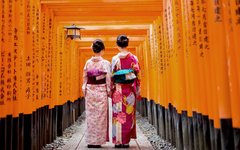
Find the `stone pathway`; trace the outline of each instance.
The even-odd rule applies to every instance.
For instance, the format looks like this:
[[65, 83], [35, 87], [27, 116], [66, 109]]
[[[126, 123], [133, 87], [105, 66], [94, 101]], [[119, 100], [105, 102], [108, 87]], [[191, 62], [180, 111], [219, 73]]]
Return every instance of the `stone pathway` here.
[[[85, 141], [85, 127], [86, 123], [84, 122], [76, 132], [66, 144], [66, 145], [63, 146], [62, 150], [94, 150], [93, 148], [89, 149], [88, 147], [87, 149], [87, 145]], [[130, 144], [130, 148], [127, 149], [131, 150], [154, 150], [152, 146], [145, 136], [143, 134], [139, 128], [140, 127], [137, 127], [137, 131], [138, 137], [136, 140], [131, 140]], [[101, 149], [104, 150], [108, 150], [115, 149], [114, 146], [115, 145], [110, 142], [103, 144]], [[120, 149], [118, 150], [122, 150], [124, 149]]]
[[[137, 116], [137, 139], [135, 139], [131, 140], [129, 150], [177, 150], [170, 143], [160, 138], [157, 134], [157, 132], [155, 128], [148, 122], [147, 118], [142, 117], [137, 113], [136, 118]], [[85, 113], [83, 113], [73, 125], [69, 127], [63, 132], [63, 136], [57, 138], [53, 143], [49, 144], [48, 144], [43, 148], [41, 149], [46, 150], [94, 150], [93, 148], [89, 149], [85, 141], [85, 132], [86, 126], [85, 117]], [[108, 150], [115, 149], [111, 141], [101, 146], [103, 150]], [[111, 122], [110, 124], [109, 134], [110, 136], [108, 137], [111, 137]], [[109, 106], [111, 106], [111, 100], [109, 100]], [[109, 121], [111, 121], [111, 115], [109, 115]], [[124, 149], [120, 149], [118, 150], [122, 150]], [[111, 112], [111, 110], [108, 111]]]

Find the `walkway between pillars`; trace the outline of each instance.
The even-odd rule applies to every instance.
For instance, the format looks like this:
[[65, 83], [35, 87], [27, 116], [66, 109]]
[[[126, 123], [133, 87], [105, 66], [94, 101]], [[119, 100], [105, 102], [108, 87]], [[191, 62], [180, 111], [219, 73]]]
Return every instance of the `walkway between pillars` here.
[[[84, 121], [73, 135], [69, 141], [64, 145], [63, 150], [95, 150], [92, 148], [87, 148], [87, 143], [85, 142], [86, 126], [86, 122], [84, 119]], [[137, 125], [137, 139], [135, 139], [131, 140], [130, 144], [130, 148], [127, 149], [131, 150], [154, 150], [152, 146], [149, 141], [148, 141], [146, 136], [145, 136]], [[101, 150], [109, 150], [113, 149], [116, 150], [116, 148], [114, 148], [114, 144], [111, 143], [111, 142], [107, 142], [109, 143], [102, 145], [102, 146]], [[109, 112], [109, 122], [113, 121], [112, 120], [112, 115], [110, 115], [112, 110], [111, 110], [112, 108], [110, 107]], [[111, 135], [112, 128], [111, 123], [109, 123], [110, 127], [109, 132], [111, 138]], [[111, 101], [109, 98], [109, 106], [110, 106], [112, 106]], [[111, 139], [110, 137], [110, 141]], [[121, 150], [120, 148], [119, 150]]]
[[[63, 148], [63, 150], [94, 150], [93, 148], [89, 149], [88, 147], [87, 149], [87, 145], [85, 141], [85, 130], [86, 122], [84, 122], [78, 130], [74, 133], [72, 137], [66, 144]], [[137, 125], [137, 139], [131, 140], [130, 144], [130, 148], [127, 149], [131, 150], [153, 150], [152, 146], [145, 136], [143, 134]], [[110, 150], [112, 149], [117, 150], [114, 148], [114, 144], [111, 143], [111, 142], [107, 142], [109, 143], [102, 145], [102, 150]], [[120, 148], [119, 150], [121, 150]]]

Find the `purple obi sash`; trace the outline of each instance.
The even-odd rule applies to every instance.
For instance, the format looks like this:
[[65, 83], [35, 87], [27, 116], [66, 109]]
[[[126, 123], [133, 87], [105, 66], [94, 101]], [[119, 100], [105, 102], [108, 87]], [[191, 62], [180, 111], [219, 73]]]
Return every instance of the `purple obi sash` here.
[[108, 73], [94, 69], [93, 70], [89, 70], [87, 73], [87, 75], [88, 79], [87, 84], [105, 84], [106, 82], [106, 74]]

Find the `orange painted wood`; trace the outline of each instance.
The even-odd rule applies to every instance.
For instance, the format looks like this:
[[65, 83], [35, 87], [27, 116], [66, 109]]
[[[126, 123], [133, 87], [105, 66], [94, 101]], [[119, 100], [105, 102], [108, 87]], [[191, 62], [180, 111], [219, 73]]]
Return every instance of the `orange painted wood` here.
[[108, 16], [110, 18], [119, 17], [126, 16], [124, 17], [133, 16], [150, 16], [148, 17], [155, 16], [160, 16], [158, 15], [162, 12], [158, 11], [132, 11], [134, 10], [128, 11], [102, 11], [102, 12], [96, 9], [95, 10], [90, 12], [89, 10], [81, 11], [76, 11], [73, 9], [71, 10], [63, 10], [57, 11], [55, 12], [55, 16], [89, 16], [87, 17], [92, 18], [96, 17], [96, 18], [104, 16]]
[[240, 115], [240, 109], [236, 106], [240, 106], [240, 95], [239, 91], [240, 89], [238, 80], [238, 71], [239, 71], [237, 67], [238, 66], [237, 62], [239, 58], [235, 57], [238, 55], [237, 52], [238, 42], [236, 45], [235, 43], [234, 36], [234, 32], [235, 32], [237, 28], [235, 21], [232, 21], [236, 14], [236, 9], [233, 4], [232, 5], [230, 4], [234, 2], [230, 0], [222, 0], [223, 12], [224, 24], [225, 30], [226, 52], [228, 64], [228, 69], [229, 85], [229, 89], [231, 101], [231, 112], [233, 124], [233, 127], [239, 128], [240, 126], [240, 118], [239, 113]]
[[[234, 81], [234, 82], [238, 82], [238, 93], [239, 95], [240, 81], [240, 58], [239, 60], [240, 52], [240, 45], [239, 41], [240, 33], [240, 17], [238, 12], [238, 14], [235, 12], [239, 11], [240, 3], [237, 3], [237, 0], [233, 0], [235, 1], [230, 1], [231, 12], [232, 24], [233, 29], [233, 33], [234, 39], [233, 37], [234, 43], [234, 51], [231, 51], [231, 56], [235, 55], [235, 58], [232, 57], [233, 61], [235, 59], [236, 66], [235, 74], [237, 74], [237, 81]], [[239, 98], [237, 99], [232, 100], [231, 107], [232, 105], [232, 110], [233, 126], [235, 127], [240, 128], [240, 115], [239, 117], [240, 112], [239, 112], [240, 110], [238, 106], [240, 105], [240, 100]], [[233, 89], [235, 85], [236, 86], [236, 83], [233, 85]]]
[[[0, 62], [1, 74], [0, 78], [1, 82], [0, 87], [0, 110], [1, 108], [0, 114], [0, 118], [2, 118], [6, 116], [6, 84], [5, 86], [6, 82], [5, 78], [6, 74], [5, 72], [6, 62], [6, 52], [5, 48], [6, 42], [6, 38], [4, 37], [7, 33], [6, 34], [6, 9], [7, 5], [1, 2], [0, 3], [1, 9], [2, 11], [0, 12], [1, 14], [1, 19], [0, 23], [2, 27], [3, 26], [1, 29], [1, 40], [0, 44], [1, 48], [0, 50], [1, 54], [0, 58], [1, 58]], [[3, 22], [4, 20], [5, 22]]]
[[[223, 24], [223, 15], [222, 6], [214, 3], [213, 1], [209, 1], [208, 4], [208, 8], [209, 12], [208, 15], [210, 34], [210, 44], [211, 52], [210, 54], [211, 62], [213, 65], [211, 69], [212, 78], [214, 83], [212, 86], [213, 86], [214, 94], [215, 94], [216, 91], [216, 95], [214, 95], [213, 103], [214, 108], [214, 125], [216, 128], [220, 128], [220, 125], [219, 118], [224, 119], [231, 117], [231, 113], [230, 112], [231, 110], [228, 102], [230, 98], [228, 86], [227, 67], [225, 47], [225, 32]], [[220, 9], [219, 13], [216, 13], [215, 11], [216, 7]]]
[[106, 36], [112, 36], [116, 38], [119, 34], [124, 34], [132, 36], [146, 36], [147, 32], [147, 30], [145, 29], [118, 29], [120, 30], [114, 29], [104, 29], [106, 30], [102, 29], [94, 30], [84, 29], [86, 30], [81, 30], [81, 33], [82, 37], [101, 36], [101, 37]]
[[178, 113], [180, 113], [187, 110], [186, 91], [185, 83], [186, 84], [185, 78], [185, 74], [184, 57], [183, 40], [182, 19], [181, 14], [183, 10], [183, 9], [181, 6], [181, 2], [177, 0], [175, 0], [172, 2], [173, 8], [173, 16], [174, 20], [173, 25], [175, 27], [174, 34], [174, 51], [173, 55], [174, 61], [173, 63], [175, 67], [175, 72], [174, 76], [175, 80], [175, 84], [173, 88], [175, 88], [176, 98], [176, 105]]

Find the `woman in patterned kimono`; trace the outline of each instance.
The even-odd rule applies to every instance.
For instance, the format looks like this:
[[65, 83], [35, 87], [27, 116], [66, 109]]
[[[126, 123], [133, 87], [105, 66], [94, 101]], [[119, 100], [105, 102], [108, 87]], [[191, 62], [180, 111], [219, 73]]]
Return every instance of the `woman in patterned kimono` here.
[[138, 75], [140, 70], [137, 57], [128, 51], [127, 48], [129, 40], [126, 35], [119, 35], [117, 38], [117, 42], [118, 48], [120, 52], [112, 58], [112, 74], [113, 72], [112, 79], [113, 83], [112, 88], [112, 108], [113, 112], [112, 129], [112, 140], [116, 148], [128, 148], [131, 138], [136, 138], [136, 118], [135, 114], [136, 110], [136, 99], [140, 99], [140, 81]]
[[82, 89], [85, 97], [86, 115], [87, 128], [86, 133], [86, 141], [88, 145], [88, 148], [100, 148], [102, 144], [104, 144], [109, 141], [108, 132], [108, 98], [110, 91], [110, 87], [111, 77], [110, 73], [111, 67], [110, 62], [102, 58], [103, 53], [105, 48], [104, 44], [101, 40], [97, 39], [92, 43], [92, 49], [95, 55], [86, 62], [84, 69], [84, 75], [83, 73], [84, 79]]

